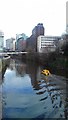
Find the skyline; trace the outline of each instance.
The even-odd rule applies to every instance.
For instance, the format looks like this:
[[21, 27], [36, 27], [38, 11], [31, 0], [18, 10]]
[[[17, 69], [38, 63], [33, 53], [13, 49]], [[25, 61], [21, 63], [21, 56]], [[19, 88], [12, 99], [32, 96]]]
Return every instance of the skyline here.
[[46, 0], [27, 0], [29, 1], [25, 0], [0, 0], [0, 15], [2, 16], [0, 20], [0, 31], [1, 29], [4, 33], [5, 37], [5, 39], [7, 39], [11, 37], [16, 37], [16, 34], [24, 33], [29, 37], [32, 33], [32, 29], [39, 23], [43, 23], [43, 25], [45, 29], [45, 35], [60, 35], [65, 32], [66, 28], [66, 1], [68, 0], [50, 0], [52, 1]]

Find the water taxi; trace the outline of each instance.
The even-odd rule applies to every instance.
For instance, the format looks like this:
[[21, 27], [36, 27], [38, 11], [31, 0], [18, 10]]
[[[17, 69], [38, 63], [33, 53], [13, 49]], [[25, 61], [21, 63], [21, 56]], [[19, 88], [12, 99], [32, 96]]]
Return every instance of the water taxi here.
[[43, 69], [41, 73], [47, 76], [51, 75], [50, 71], [46, 69], [44, 69], [44, 71]]

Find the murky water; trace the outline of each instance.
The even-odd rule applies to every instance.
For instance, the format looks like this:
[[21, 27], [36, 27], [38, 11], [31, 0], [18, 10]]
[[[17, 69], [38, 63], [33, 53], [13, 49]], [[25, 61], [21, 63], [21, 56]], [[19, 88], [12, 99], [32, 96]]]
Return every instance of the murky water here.
[[59, 75], [53, 74], [53, 73], [49, 76], [42, 75], [41, 72], [43, 68], [43, 66], [38, 66], [34, 63], [24, 63], [18, 60], [11, 60], [9, 67], [8, 66], [5, 72], [2, 85], [3, 97], [3, 118], [30, 118], [30, 119], [34, 118], [36, 119], [41, 118], [45, 119], [46, 118], [67, 118], [67, 112], [66, 114], [67, 106], [66, 101], [67, 97], [66, 90], [66, 82], [67, 78], [64, 77]]

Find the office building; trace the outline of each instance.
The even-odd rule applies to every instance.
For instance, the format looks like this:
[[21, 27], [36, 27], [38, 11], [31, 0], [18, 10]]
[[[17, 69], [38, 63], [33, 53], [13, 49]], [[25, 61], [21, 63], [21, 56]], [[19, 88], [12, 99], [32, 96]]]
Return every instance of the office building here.
[[66, 32], [68, 35], [68, 0], [66, 3]]
[[1, 30], [0, 32], [0, 52], [2, 52], [4, 47], [4, 34]]
[[38, 23], [37, 26], [34, 27], [32, 31], [32, 35], [27, 39], [27, 51], [36, 52], [37, 52], [37, 37], [40, 35], [44, 35], [44, 28], [42, 23]]
[[36, 37], [38, 37], [40, 35], [44, 35], [44, 28], [42, 23], [39, 23], [38, 25], [37, 23], [37, 27], [36, 25], [32, 31], [32, 35]]
[[15, 51], [14, 42], [15, 44], [15, 38], [10, 38], [6, 40], [6, 50], [9, 51]]
[[52, 36], [44, 36], [40, 35], [42, 36], [38, 36], [37, 41], [37, 52], [46, 53], [50, 52], [54, 52], [56, 50], [57, 46], [56, 42], [58, 39], [58, 37]]

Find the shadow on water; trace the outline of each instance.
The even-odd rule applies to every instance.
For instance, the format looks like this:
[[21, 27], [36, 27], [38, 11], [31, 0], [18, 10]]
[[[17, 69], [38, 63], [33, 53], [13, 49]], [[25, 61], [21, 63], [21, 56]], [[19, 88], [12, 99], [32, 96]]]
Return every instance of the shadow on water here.
[[3, 63], [2, 59], [0, 59], [0, 120], [2, 117], [2, 85], [4, 81], [3, 82], [4, 75], [8, 66], [9, 66], [9, 62], [6, 64], [4, 60], [4, 66]]
[[64, 56], [59, 56], [55, 59], [57, 60], [51, 61], [49, 63], [49, 67], [50, 69], [53, 73], [54, 74], [62, 76], [66, 76], [64, 77], [68, 78], [68, 57]]
[[[56, 74], [52, 74], [51, 76], [44, 76], [41, 72], [43, 68], [48, 68], [43, 66], [38, 66], [35, 62], [31, 62], [33, 63], [27, 61], [23, 63], [23, 62], [16, 59], [17, 60], [11, 60], [9, 68], [10, 72], [13, 74], [12, 72], [15, 72], [15, 75], [13, 78], [11, 75], [12, 80], [11, 84], [8, 82], [9, 86], [6, 86], [5, 85], [7, 81], [9, 82], [10, 74], [8, 78], [6, 74], [8, 70], [6, 70], [3, 87], [3, 95], [3, 99], [5, 103], [3, 106], [3, 116], [4, 118], [8, 117], [13, 118], [11, 117], [30, 118], [43, 118], [41, 119], [50, 118], [67, 118], [68, 116], [67, 109], [68, 105], [67, 107], [66, 85], [66, 82], [67, 78], [59, 75], [58, 77]], [[16, 104], [16, 101], [13, 101], [14, 98], [16, 98], [17, 102]], [[6, 96], [5, 98], [5, 93], [4, 91], [6, 91]], [[12, 97], [8, 97], [11, 96], [8, 94], [11, 94]], [[16, 86], [18, 84], [19, 82], [19, 86]], [[11, 98], [13, 100], [12, 101], [10, 100]], [[6, 76], [7, 78], [8, 80], [6, 80]], [[14, 84], [15, 84], [15, 86], [14, 88]], [[15, 111], [14, 112], [14, 113], [11, 112]], [[16, 83], [13, 82], [18, 82]], [[20, 84], [21, 81], [21, 86]], [[14, 77], [14, 81], [13, 79]], [[10, 89], [9, 87], [10, 85]], [[26, 79], [27, 78], [29, 79]]]
[[1, 60], [1, 64], [2, 68], [0, 68], [0, 84], [2, 84], [5, 72], [6, 72], [6, 70], [9, 66], [10, 62], [8, 60], [7, 63], [5, 61], [3, 66], [3, 62]]

